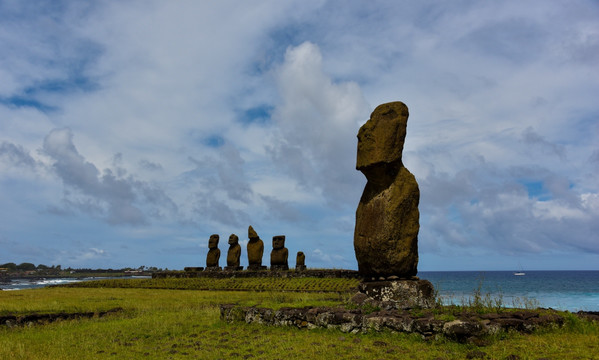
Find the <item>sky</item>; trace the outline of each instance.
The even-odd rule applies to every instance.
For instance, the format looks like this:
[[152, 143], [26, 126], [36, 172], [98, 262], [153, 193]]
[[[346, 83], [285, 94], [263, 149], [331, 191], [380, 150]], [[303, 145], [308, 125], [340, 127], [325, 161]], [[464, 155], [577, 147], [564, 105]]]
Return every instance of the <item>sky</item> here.
[[420, 189], [419, 271], [481, 270], [599, 270], [599, 14], [598, 1], [374, 1], [264, 0], [242, 1], [38, 1], [0, 0], [0, 262], [22, 262], [78, 268], [113, 268], [151, 266], [173, 269], [205, 265], [209, 235], [220, 234], [221, 264], [225, 266], [228, 236], [237, 233], [243, 248], [241, 264], [246, 265], [247, 227], [252, 225], [265, 243], [264, 263], [268, 264], [272, 236], [285, 235], [292, 268], [297, 250], [305, 252], [307, 267], [357, 269], [353, 246], [354, 214], [367, 179], [355, 167], [358, 130], [378, 104], [402, 100], [411, 110], [402, 162], [416, 176]]

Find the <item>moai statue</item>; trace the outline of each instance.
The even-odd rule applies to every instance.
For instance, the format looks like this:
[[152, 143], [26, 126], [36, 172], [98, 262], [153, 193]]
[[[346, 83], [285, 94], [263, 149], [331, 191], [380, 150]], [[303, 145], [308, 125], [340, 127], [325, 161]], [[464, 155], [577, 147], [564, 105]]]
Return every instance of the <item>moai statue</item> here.
[[417, 244], [419, 228], [419, 189], [415, 177], [403, 166], [402, 155], [409, 113], [406, 105], [400, 101], [379, 105], [373, 112], [370, 118], [360, 129], [358, 133], [357, 159], [356, 168], [366, 176], [367, 182], [356, 212], [356, 221], [354, 237], [354, 245], [359, 271], [362, 276], [376, 278], [394, 276], [401, 278], [410, 278], [417, 274], [418, 252]]
[[234, 234], [231, 234], [228, 241], [229, 245], [229, 248], [227, 256], [227, 266], [224, 270], [232, 270], [234, 271], [241, 270], [244, 268], [240, 264], [241, 247], [238, 242], [239, 240], [238, 236]]
[[304, 253], [300, 251], [301, 252], [297, 252], [296, 261], [296, 268], [295, 266], [296, 271], [302, 271], [306, 270], [305, 259], [305, 255]]
[[219, 234], [212, 234], [209, 239], [209, 250], [207, 254], [206, 265], [206, 270], [211, 271], [217, 270], [221, 270], [221, 267], [219, 267], [220, 251], [218, 248], [219, 238]]
[[366, 123], [359, 129], [358, 136], [356, 169], [365, 175], [367, 182], [357, 209], [354, 237], [354, 246], [359, 272], [364, 279], [358, 286], [359, 293], [354, 296], [352, 301], [359, 303], [366, 301], [374, 307], [384, 304], [396, 309], [427, 308], [435, 306], [436, 300], [434, 288], [428, 280], [421, 280], [416, 277], [418, 260], [419, 206], [420, 191], [416, 179], [404, 166], [402, 158], [409, 114], [407, 106], [401, 102], [392, 102], [377, 106]]
[[288, 250], [285, 246], [285, 235], [279, 235], [277, 236], [273, 236], [272, 245], [273, 243], [273, 249], [271, 253], [271, 270], [289, 270], [288, 263]]
[[266, 269], [266, 266], [262, 266], [262, 260], [264, 249], [264, 244], [252, 226], [249, 226], [248, 231], [248, 235], [249, 241], [247, 245], [248, 264], [248, 270], [262, 270]]

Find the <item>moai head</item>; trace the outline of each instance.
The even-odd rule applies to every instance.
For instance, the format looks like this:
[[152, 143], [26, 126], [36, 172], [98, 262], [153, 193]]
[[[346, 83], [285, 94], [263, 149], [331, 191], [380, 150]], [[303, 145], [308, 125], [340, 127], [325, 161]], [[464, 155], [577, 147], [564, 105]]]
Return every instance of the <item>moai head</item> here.
[[356, 169], [364, 172], [374, 165], [383, 165], [393, 163], [401, 160], [406, 133], [407, 121], [409, 114], [407, 106], [401, 102], [393, 102], [380, 105], [373, 111], [370, 118], [359, 130], [358, 135], [357, 158]]
[[219, 239], [219, 235], [218, 234], [214, 234], [210, 236], [208, 245], [209, 249], [213, 249], [218, 248]]
[[255, 240], [259, 239], [259, 237], [255, 230], [254, 230], [252, 226], [249, 226], [248, 231], [248, 238], [251, 240]]
[[233, 234], [231, 234], [229, 238], [228, 243], [230, 245], [234, 245], [238, 244], [239, 239], [237, 235]]
[[279, 235], [277, 236], [273, 236], [273, 249], [283, 249], [285, 246], [285, 236], [283, 235]]

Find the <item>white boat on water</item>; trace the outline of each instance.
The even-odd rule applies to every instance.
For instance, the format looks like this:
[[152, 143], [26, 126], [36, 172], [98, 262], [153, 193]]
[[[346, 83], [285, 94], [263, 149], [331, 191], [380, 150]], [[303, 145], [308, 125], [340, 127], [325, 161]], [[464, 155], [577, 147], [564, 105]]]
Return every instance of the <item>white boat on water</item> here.
[[523, 269], [521, 264], [519, 262], [520, 271], [517, 271], [512, 274], [515, 276], [522, 276], [526, 275]]

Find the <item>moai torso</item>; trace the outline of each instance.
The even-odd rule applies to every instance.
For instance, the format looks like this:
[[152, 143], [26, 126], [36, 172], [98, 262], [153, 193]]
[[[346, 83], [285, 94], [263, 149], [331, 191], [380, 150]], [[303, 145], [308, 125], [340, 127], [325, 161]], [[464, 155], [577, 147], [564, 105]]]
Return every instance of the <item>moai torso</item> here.
[[419, 230], [419, 188], [414, 176], [403, 166], [402, 153], [406, 132], [408, 113], [408, 107], [399, 101], [380, 105], [373, 112], [370, 118], [360, 129], [358, 133], [357, 169], [364, 173], [368, 180], [356, 212], [356, 220], [354, 236], [354, 246], [360, 274], [369, 277], [379, 277], [396, 276], [407, 278], [416, 275], [418, 259], [417, 239]]
[[211, 268], [215, 268], [219, 267], [220, 251], [218, 248], [219, 236], [220, 235], [214, 234], [210, 236], [209, 243], [209, 250], [207, 254], [206, 265], [206, 266]]
[[271, 253], [271, 269], [279, 269], [288, 270], [288, 250], [285, 246], [285, 235], [273, 236], [273, 249]]
[[249, 241], [247, 245], [247, 252], [249, 268], [253, 269], [262, 268], [262, 260], [264, 249], [264, 244], [263, 242], [253, 228], [250, 225], [248, 232]]
[[240, 263], [241, 247], [238, 242], [238, 238], [235, 234], [231, 234], [229, 238], [229, 248], [227, 256], [227, 267], [234, 268], [239, 267]]
[[305, 254], [301, 251], [297, 253], [296, 260], [296, 270], [304, 270], [306, 269], [305, 260]]

